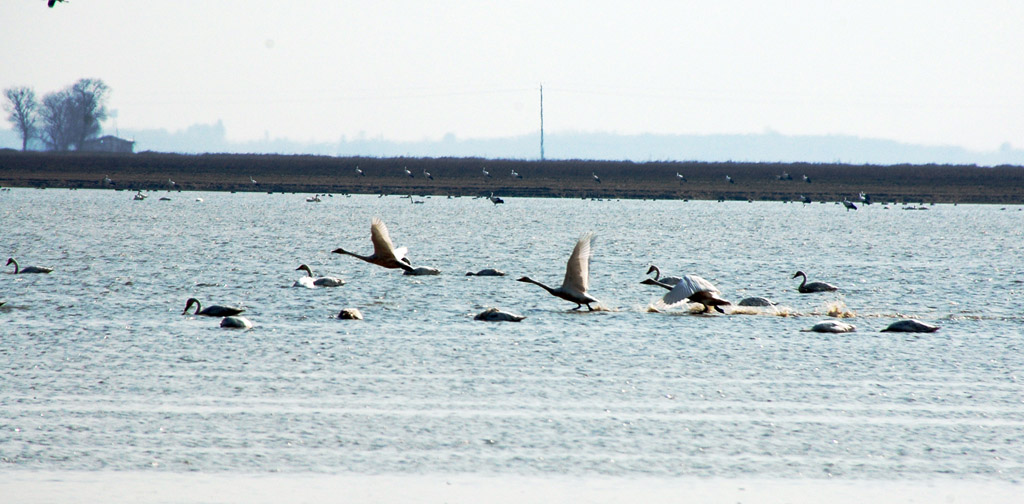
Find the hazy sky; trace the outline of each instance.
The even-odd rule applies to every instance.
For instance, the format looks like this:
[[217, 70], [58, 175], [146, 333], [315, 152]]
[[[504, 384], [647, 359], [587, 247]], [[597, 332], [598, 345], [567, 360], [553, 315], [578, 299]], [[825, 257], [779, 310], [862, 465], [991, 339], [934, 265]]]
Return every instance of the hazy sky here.
[[460, 138], [490, 138], [534, 133], [539, 129], [538, 86], [544, 84], [545, 131], [692, 134], [777, 132], [790, 135], [844, 134], [932, 145], [953, 145], [993, 151], [1005, 142], [1024, 147], [1024, 1], [722, 1], [688, 2], [519, 1], [173, 0], [159, 1], [71, 0], [47, 9], [45, 0], [2, 0], [0, 8], [0, 88], [27, 84], [41, 96], [85, 77], [102, 78], [112, 89], [108, 108], [117, 112], [104, 129], [180, 128], [223, 120], [229, 140], [283, 137], [303, 141], [331, 141], [363, 135], [401, 141], [437, 139], [451, 132]]

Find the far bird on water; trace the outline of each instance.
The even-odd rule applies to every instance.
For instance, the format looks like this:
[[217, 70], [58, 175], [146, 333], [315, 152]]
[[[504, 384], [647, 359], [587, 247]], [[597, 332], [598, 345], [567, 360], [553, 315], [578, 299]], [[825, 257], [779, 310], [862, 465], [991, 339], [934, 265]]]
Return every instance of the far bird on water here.
[[573, 310], [578, 310], [585, 304], [590, 312], [594, 310], [590, 303], [600, 302], [588, 293], [589, 283], [589, 266], [592, 255], [592, 243], [595, 237], [594, 233], [586, 233], [578, 240], [567, 263], [565, 275], [562, 285], [555, 289], [526, 276], [520, 277], [517, 281], [535, 284], [546, 290], [552, 295], [577, 304]]
[[390, 238], [387, 228], [382, 220], [374, 217], [371, 224], [371, 239], [374, 249], [373, 253], [367, 256], [356, 254], [340, 248], [334, 249], [332, 253], [349, 255], [373, 264], [390, 269], [402, 269], [408, 272], [414, 271], [409, 260], [405, 257], [407, 253], [407, 247], [395, 248]]
[[416, 267], [404, 271], [403, 275], [416, 276], [432, 276], [440, 274], [440, 270], [436, 268], [424, 266]]
[[858, 208], [855, 204], [847, 199], [842, 202], [845, 207], [846, 207], [847, 211], [852, 210], [857, 210]]
[[181, 314], [187, 314], [193, 303], [196, 307], [195, 315], [215, 317], [228, 317], [240, 314], [244, 309], [236, 307], [215, 305], [209, 306], [203, 309], [200, 303], [196, 298], [189, 298], [186, 302], [185, 308]]
[[671, 286], [675, 286], [681, 279], [681, 277], [675, 276], [669, 276], [661, 277], [660, 268], [652, 264], [647, 271], [647, 274], [651, 274], [653, 272], [655, 275], [653, 279], [660, 282]]
[[492, 268], [486, 268], [480, 270], [477, 272], [467, 272], [465, 276], [505, 276], [505, 272]]
[[239, 316], [227, 316], [221, 320], [219, 327], [233, 329], [250, 329], [254, 326], [247, 318]]
[[722, 298], [719, 290], [710, 282], [697, 275], [685, 275], [675, 286], [650, 278], [643, 280], [642, 284], [659, 286], [670, 291], [661, 299], [665, 304], [670, 306], [685, 301], [702, 304], [705, 308], [701, 313], [706, 313], [712, 308], [721, 313], [725, 313], [721, 306], [730, 305], [730, 302]]
[[841, 333], [854, 332], [857, 328], [850, 324], [836, 320], [826, 320], [817, 323], [809, 330], [813, 332], [832, 333]]
[[525, 316], [503, 311], [497, 308], [492, 307], [478, 314], [474, 318], [474, 320], [497, 322], [505, 321], [512, 322], [518, 322], [526, 318]]
[[502, 198], [494, 196], [493, 192], [489, 195], [488, 199], [495, 205], [499, 204], [503, 204], [504, 202]]
[[296, 268], [297, 271], [306, 271], [307, 276], [296, 282], [297, 285], [309, 287], [317, 286], [324, 287], [336, 287], [345, 285], [345, 281], [339, 278], [333, 277], [315, 277], [308, 265], [303, 264]]
[[940, 327], [914, 319], [904, 319], [891, 324], [886, 328], [881, 331], [884, 332], [913, 332], [917, 333], [924, 332], [936, 332]]
[[13, 264], [15, 269], [14, 274], [47, 274], [52, 272], [53, 268], [32, 266], [20, 268], [18, 262], [13, 258], [9, 258], [6, 265], [9, 265]]
[[803, 280], [797, 290], [801, 293], [812, 293], [836, 291], [839, 289], [835, 286], [824, 282], [814, 282], [808, 283], [805, 273], [801, 271], [797, 271], [791, 278], [803, 277]]

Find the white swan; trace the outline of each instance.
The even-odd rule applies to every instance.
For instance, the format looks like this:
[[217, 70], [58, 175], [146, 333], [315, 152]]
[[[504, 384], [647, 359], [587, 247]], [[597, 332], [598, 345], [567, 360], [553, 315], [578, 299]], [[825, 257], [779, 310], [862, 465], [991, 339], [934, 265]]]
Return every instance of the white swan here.
[[239, 316], [227, 316], [221, 320], [220, 327], [224, 328], [239, 329], [250, 329], [254, 326], [247, 318]]
[[[309, 266], [302, 264], [295, 270], [300, 271], [305, 271], [308, 275], [300, 280], [307, 282], [311, 282], [312, 286], [331, 287], [337, 287], [345, 285], [345, 281], [339, 278], [333, 277], [315, 277], [312, 272]], [[296, 282], [297, 286], [301, 282]], [[302, 286], [309, 286], [305, 284], [302, 284]]]
[[52, 272], [53, 268], [43, 267], [31, 266], [23, 268], [19, 268], [17, 261], [13, 258], [9, 258], [6, 265], [14, 264], [15, 269], [14, 274], [47, 274]]
[[807, 278], [804, 272], [798, 270], [791, 278], [803, 277], [803, 280], [797, 290], [801, 293], [814, 293], [821, 292], [838, 291], [837, 287], [824, 282], [815, 282], [807, 283]]
[[662, 302], [670, 306], [684, 301], [702, 304], [704, 308], [703, 313], [707, 312], [712, 308], [721, 313], [725, 313], [721, 306], [733, 304], [722, 298], [719, 290], [710, 282], [697, 275], [684, 275], [675, 286], [650, 278], [643, 280], [642, 284], [659, 286], [669, 290], [662, 298]]
[[345, 320], [363, 320], [363, 316], [361, 312], [356, 308], [343, 308], [339, 313], [337, 318]]
[[520, 277], [517, 281], [535, 284], [546, 290], [551, 294], [555, 296], [577, 304], [574, 310], [579, 310], [584, 303], [592, 312], [591, 303], [600, 302], [587, 292], [589, 285], [589, 264], [592, 257], [592, 242], [595, 237], [594, 233], [586, 233], [578, 240], [568, 261], [563, 282], [560, 287], [553, 288], [526, 276]]
[[337, 247], [332, 253], [349, 255], [373, 264], [390, 269], [402, 269], [406, 271], [413, 271], [411, 264], [405, 256], [407, 252], [407, 247], [394, 248], [387, 229], [383, 221], [378, 218], [373, 218], [371, 225], [371, 239], [374, 249], [373, 253], [367, 256], [356, 254]]
[[411, 276], [426, 276], [439, 275], [441, 270], [431, 267], [421, 266], [419, 267], [414, 267], [409, 270], [405, 270], [403, 274]]
[[853, 325], [835, 320], [823, 320], [811, 327], [810, 331], [828, 333], [840, 333], [853, 332], [857, 329]]
[[474, 317], [474, 320], [488, 321], [493, 322], [507, 321], [512, 322], [518, 322], [526, 318], [525, 316], [503, 311], [493, 307], [478, 314]]
[[196, 307], [195, 315], [218, 317], [228, 317], [240, 314], [245, 309], [235, 307], [215, 305], [202, 308], [200, 302], [195, 298], [189, 298], [186, 302], [186, 304], [182, 314], [187, 314], [190, 308], [194, 303]]
[[906, 319], [894, 322], [880, 332], [934, 332], [940, 328], [934, 325], [928, 324], [915, 319]]
[[652, 272], [655, 274], [654, 279], [668, 285], [673, 286], [677, 284], [681, 279], [681, 277], [675, 276], [671, 276], [661, 277], [660, 268], [652, 264], [648, 270], [646, 274], [651, 274]]

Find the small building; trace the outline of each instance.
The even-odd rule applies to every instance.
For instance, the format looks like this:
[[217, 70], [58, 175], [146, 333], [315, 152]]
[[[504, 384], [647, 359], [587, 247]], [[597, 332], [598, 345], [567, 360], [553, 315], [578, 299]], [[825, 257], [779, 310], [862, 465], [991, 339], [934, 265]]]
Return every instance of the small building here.
[[108, 135], [94, 139], [86, 140], [78, 150], [84, 152], [99, 152], [122, 153], [133, 153], [134, 149], [134, 141], [127, 140], [110, 135]]

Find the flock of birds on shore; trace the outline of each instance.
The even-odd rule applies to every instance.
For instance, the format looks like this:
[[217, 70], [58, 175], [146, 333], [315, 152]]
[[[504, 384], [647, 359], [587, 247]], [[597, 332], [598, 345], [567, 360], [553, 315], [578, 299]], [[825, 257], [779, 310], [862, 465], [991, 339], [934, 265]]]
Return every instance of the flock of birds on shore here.
[[[655, 276], [644, 280], [640, 284], [656, 286], [668, 290], [658, 302], [662, 308], [702, 306], [701, 314], [713, 311], [727, 314], [725, 307], [733, 306], [712, 283], [697, 275], [685, 275], [681, 277], [662, 276], [659, 267], [651, 265], [646, 274]], [[536, 285], [554, 296], [575, 304], [574, 311], [586, 306], [589, 311], [595, 311], [593, 304], [600, 304], [599, 300], [589, 292], [589, 269], [593, 251], [594, 233], [586, 233], [578, 239], [569, 257], [562, 285], [552, 286], [526, 276], [519, 277], [517, 281]], [[373, 218], [371, 224], [372, 253], [363, 255], [340, 248], [333, 249], [332, 253], [351, 256], [371, 264], [388, 269], [401, 269], [406, 276], [438, 275], [440, 270], [423, 266], [415, 267], [407, 257], [407, 247], [395, 247], [384, 222], [378, 218]], [[240, 315], [245, 310], [239, 307], [212, 305], [203, 307], [198, 299], [189, 297], [181, 314], [222, 318], [221, 327], [246, 329], [253, 328], [252, 322]], [[295, 269], [306, 274], [294, 283], [293, 287], [339, 287], [345, 285], [345, 280], [333, 277], [316, 277], [309, 266], [304, 264]], [[891, 324], [881, 331], [902, 332], [935, 332], [939, 327], [913, 319], [903, 319]], [[809, 282], [804, 271], [798, 271], [791, 277], [803, 279], [796, 290], [803, 294], [838, 291], [836, 286], [820, 281]], [[822, 320], [807, 331], [837, 333], [856, 331], [853, 325], [837, 320]], [[476, 316], [475, 320], [519, 322], [524, 316], [494, 308], [490, 308]], [[14, 264], [14, 274], [48, 274], [54, 269], [34, 266], [22, 268], [14, 258], [8, 258], [7, 265]], [[750, 297], [740, 301], [736, 306], [757, 307], [773, 307], [776, 303], [762, 297]], [[359, 320], [364, 318], [357, 308], [344, 308], [337, 318]], [[504, 272], [490, 267], [476, 272], [467, 272], [466, 276], [505, 276]], [[190, 313], [194, 304], [196, 310]]]

